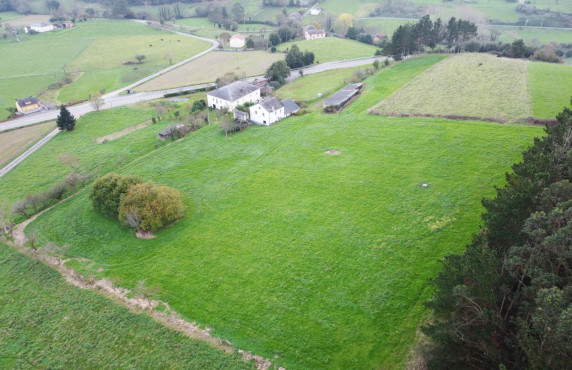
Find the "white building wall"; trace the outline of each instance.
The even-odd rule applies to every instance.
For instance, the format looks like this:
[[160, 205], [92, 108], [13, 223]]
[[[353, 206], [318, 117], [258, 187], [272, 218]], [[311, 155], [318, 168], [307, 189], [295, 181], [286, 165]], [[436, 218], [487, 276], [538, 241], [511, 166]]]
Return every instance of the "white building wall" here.
[[39, 33], [48, 32], [54, 30], [54, 26], [50, 24], [51, 25], [41, 26], [36, 26], [32, 25], [30, 28], [30, 29]]
[[250, 116], [252, 121], [259, 124], [268, 126], [283, 119], [285, 115], [284, 112], [284, 106], [276, 111], [270, 112], [267, 111], [259, 104], [250, 107]]
[[234, 110], [237, 106], [248, 102], [257, 103], [260, 99], [260, 89], [259, 89], [233, 102], [228, 101], [211, 95], [207, 95], [207, 104], [210, 108], [221, 109], [226, 109], [230, 111]]
[[233, 48], [241, 48], [245, 46], [245, 40], [237, 38], [231, 38], [230, 41], [230, 47]]

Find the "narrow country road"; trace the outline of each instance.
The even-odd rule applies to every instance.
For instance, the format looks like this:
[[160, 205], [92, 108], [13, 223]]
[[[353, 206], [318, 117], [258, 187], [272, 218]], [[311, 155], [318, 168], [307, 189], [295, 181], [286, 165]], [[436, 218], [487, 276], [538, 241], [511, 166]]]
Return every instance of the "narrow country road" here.
[[[129, 85], [102, 96], [104, 102], [100, 109], [105, 110], [160, 98], [169, 93], [198, 90], [215, 85], [212, 83], [208, 83], [162, 90], [127, 94], [120, 94], [183, 65], [204, 55], [218, 47], [218, 41], [171, 30], [165, 29], [163, 30], [171, 32], [187, 37], [191, 37], [212, 43], [211, 47], [193, 56]], [[290, 82], [302, 76], [331, 70], [348, 68], [370, 64], [377, 60], [383, 61], [386, 57], [368, 58], [339, 61], [324, 63], [292, 71], [286, 81]], [[57, 109], [30, 114], [0, 124], [0, 132], [18, 128], [56, 119], [59, 113]], [[57, 135], [57, 129], [50, 133], [0, 170], [0, 178], [11, 170]], [[69, 108], [70, 113], [77, 118], [95, 110], [90, 103], [86, 102]], [[245, 79], [251, 81], [262, 76], [256, 76]], [[135, 21], [144, 24], [145, 21]]]

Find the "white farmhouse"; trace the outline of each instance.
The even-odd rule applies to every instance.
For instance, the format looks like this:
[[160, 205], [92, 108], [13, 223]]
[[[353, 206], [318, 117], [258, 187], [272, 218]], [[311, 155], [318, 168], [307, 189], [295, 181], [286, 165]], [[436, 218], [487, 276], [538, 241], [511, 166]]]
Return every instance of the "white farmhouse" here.
[[289, 98], [282, 101], [275, 97], [270, 97], [258, 102], [260, 103], [250, 107], [250, 113], [251, 121], [258, 124], [265, 125], [270, 125], [297, 112], [300, 108], [293, 100]]
[[230, 39], [230, 47], [233, 48], [243, 48], [245, 45], [245, 36], [238, 34], [234, 34]]
[[248, 102], [251, 103], [257, 103], [260, 99], [260, 87], [240, 81], [238, 81], [207, 93], [207, 103], [210, 108], [219, 109], [225, 109], [232, 112], [238, 105], [242, 105]]
[[304, 27], [303, 26], [304, 36], [306, 40], [311, 40], [321, 38], [325, 38], [326, 34], [324, 30], [319, 30], [315, 27], [313, 25], [309, 25]]
[[271, 97], [264, 99], [257, 104], [250, 107], [250, 114], [251, 120], [255, 123], [263, 125], [270, 125], [280, 120], [285, 117], [284, 106], [278, 98], [274, 97]]
[[29, 26], [29, 30], [34, 31], [40, 33], [53, 31], [54, 29], [54, 25], [47, 23], [34, 23], [36, 24], [32, 24]]
[[314, 7], [310, 9], [310, 15], [315, 16], [319, 15], [322, 11], [322, 9], [317, 7]]

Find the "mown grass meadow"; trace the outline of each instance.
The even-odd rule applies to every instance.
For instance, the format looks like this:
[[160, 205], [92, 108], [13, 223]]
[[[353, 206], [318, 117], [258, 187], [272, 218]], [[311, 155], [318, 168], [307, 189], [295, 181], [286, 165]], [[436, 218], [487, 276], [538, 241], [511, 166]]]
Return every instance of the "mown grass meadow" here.
[[279, 44], [277, 49], [281, 51], [285, 51], [295, 44], [302, 52], [309, 51], [314, 53], [315, 57], [314, 63], [323, 63], [333, 61], [345, 60], [361, 58], [373, 57], [376, 51], [376, 47], [352, 40], [335, 38], [336, 37], [328, 37], [314, 40], [292, 41], [287, 43]]
[[253, 363], [245, 363], [236, 355], [229, 355], [204, 343], [186, 337], [167, 328], [142, 314], [136, 314], [96, 293], [79, 289], [65, 282], [59, 273], [40, 263], [19, 254], [8, 246], [0, 243], [0, 300], [2, 307], [0, 311], [0, 368], [99, 368], [103, 366], [118, 368], [172, 368], [179, 369], [198, 368], [206, 369], [219, 368], [254, 369]]
[[[493, 194], [492, 185], [503, 183], [503, 174], [537, 135], [542, 135], [542, 128], [477, 122], [459, 122], [437, 119], [390, 118], [366, 114], [366, 110], [445, 57], [434, 55], [398, 63], [367, 80], [365, 91], [348, 109], [335, 116], [316, 112], [287, 119], [272, 127], [253, 127], [226, 140], [223, 133], [214, 126], [204, 128], [180, 141], [166, 145], [125, 164], [118, 170], [174, 187], [182, 191], [187, 215], [174, 225], [159, 232], [156, 239], [138, 240], [129, 229], [94, 212], [84, 191], [41, 216], [29, 228], [44, 242], [70, 243], [69, 256], [90, 258], [121, 286], [133, 287], [141, 278], [160, 289], [159, 297], [189, 319], [213, 328], [213, 332], [239, 346], [275, 360], [276, 364], [292, 368], [336, 367], [341, 368], [401, 367], [415, 338], [416, 329], [427, 313], [422, 303], [430, 296], [429, 280], [439, 270], [438, 258], [462, 250], [478, 226], [481, 196]], [[22, 165], [12, 175], [10, 182], [0, 182], [0, 191], [9, 190], [18, 178], [21, 184], [39, 181], [26, 176], [41, 164], [42, 150], [35, 154], [38, 162]], [[103, 147], [111, 159], [131, 144], [129, 135]], [[93, 125], [94, 135], [102, 136], [103, 125]], [[340, 155], [326, 155], [327, 150], [338, 150]]]
[[411, 82], [407, 86], [379, 104], [375, 111], [381, 114], [428, 114], [442, 116], [458, 116], [488, 118], [512, 121], [518, 121], [532, 116], [531, 101], [527, 85], [528, 65], [526, 61], [503, 58], [481, 54], [459, 54], [450, 57], [430, 69]]
[[528, 76], [531, 96], [532, 96], [532, 109], [535, 117], [546, 118], [552, 118], [566, 106], [569, 106], [572, 96], [572, 66], [557, 65], [544, 63], [530, 63], [528, 68], [529, 72]]

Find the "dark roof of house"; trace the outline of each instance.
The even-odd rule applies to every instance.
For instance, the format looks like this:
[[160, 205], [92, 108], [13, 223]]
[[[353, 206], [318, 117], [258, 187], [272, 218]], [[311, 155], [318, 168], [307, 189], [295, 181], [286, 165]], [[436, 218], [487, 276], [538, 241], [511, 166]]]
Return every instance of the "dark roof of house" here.
[[237, 100], [255, 91], [260, 89], [260, 87], [247, 83], [241, 81], [237, 81], [233, 83], [207, 93], [207, 95], [213, 96], [224, 100], [232, 102]]
[[27, 97], [22, 99], [17, 99], [17, 104], [21, 107], [37, 104], [41, 102], [36, 98], [32, 96]]
[[287, 98], [281, 102], [284, 106], [285, 110], [285, 115], [287, 116], [298, 111], [300, 108], [291, 98]]
[[324, 35], [326, 34], [324, 30], [308, 30], [310, 31], [305, 31], [309, 34], [324, 34]]
[[305, 32], [314, 30], [318, 30], [317, 29], [316, 27], [312, 25], [307, 25], [309, 26], [304, 26], [303, 29]]
[[259, 102], [260, 105], [268, 112], [272, 112], [284, 107], [282, 103], [278, 98], [274, 97], [268, 97], [270, 98], [266, 98]]

